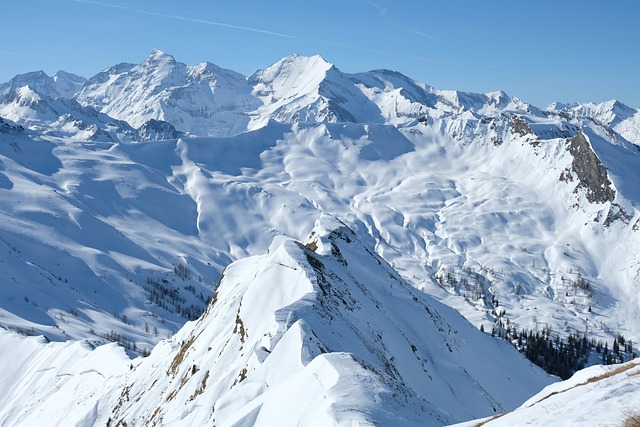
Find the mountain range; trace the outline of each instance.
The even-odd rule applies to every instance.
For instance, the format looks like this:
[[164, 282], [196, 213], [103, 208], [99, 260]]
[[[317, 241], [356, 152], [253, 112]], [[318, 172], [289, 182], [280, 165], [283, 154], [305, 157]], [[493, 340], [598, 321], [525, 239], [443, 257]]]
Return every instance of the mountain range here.
[[[277, 415], [285, 406], [297, 408], [286, 422], [397, 424], [400, 413], [406, 425], [455, 423], [515, 408], [553, 380], [517, 352], [519, 332], [543, 333], [553, 341], [577, 336], [625, 349], [615, 357], [633, 354], [640, 336], [639, 202], [640, 112], [617, 101], [535, 107], [500, 91], [482, 94], [436, 89], [388, 69], [346, 74], [320, 57], [292, 55], [247, 77], [207, 62], [189, 67], [157, 49], [142, 64], [117, 64], [88, 79], [60, 71], [51, 78], [41, 71], [20, 75], [0, 86], [0, 278], [0, 326], [39, 338], [0, 334], [7, 346], [27, 355], [14, 376], [5, 376], [2, 419], [5, 423], [33, 423], [59, 410], [60, 424], [108, 422], [242, 425], [284, 423]], [[83, 389], [82, 411], [62, 411], [57, 392], [72, 387]], [[29, 400], [24, 393], [36, 386], [59, 390]], [[584, 356], [583, 366], [607, 361], [595, 349]], [[107, 341], [117, 341], [130, 355], [151, 353], [148, 358], [131, 360]], [[70, 375], [38, 378], [48, 369]], [[4, 349], [0, 359], [13, 364], [13, 353]], [[33, 411], [19, 409], [26, 399]], [[500, 335], [515, 346], [489, 336]]]

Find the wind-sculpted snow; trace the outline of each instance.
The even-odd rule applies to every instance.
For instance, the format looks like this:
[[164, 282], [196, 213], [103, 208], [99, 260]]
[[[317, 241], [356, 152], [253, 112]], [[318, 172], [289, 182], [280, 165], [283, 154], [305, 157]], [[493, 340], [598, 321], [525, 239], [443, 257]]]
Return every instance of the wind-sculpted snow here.
[[[441, 425], [492, 414], [516, 407], [534, 392], [554, 381], [509, 346], [479, 332], [455, 311], [431, 299], [408, 284], [367, 245], [374, 243], [368, 236], [365, 242], [344, 224], [327, 216], [321, 217], [305, 245], [287, 238], [276, 238], [265, 254], [238, 261], [228, 266], [203, 317], [187, 325], [172, 338], [160, 343], [148, 358], [133, 360], [131, 370], [123, 374], [123, 361], [113, 355], [114, 370], [101, 378], [89, 377], [85, 386], [80, 369], [66, 369], [70, 378], [56, 380], [63, 390], [76, 383], [79, 391], [64, 401], [83, 403], [74, 416], [79, 417], [93, 404], [93, 411], [83, 416], [93, 424], [138, 425], [354, 425]], [[64, 420], [66, 415], [53, 411], [52, 399], [61, 397], [53, 392], [37, 399], [13, 391], [22, 390], [33, 372], [16, 371], [2, 405], [6, 423]], [[55, 371], [61, 370], [58, 360], [39, 357], [55, 348], [4, 335], [0, 336], [34, 348], [31, 365]], [[32, 408], [28, 413], [17, 411], [14, 405]], [[97, 358], [89, 354], [82, 354], [83, 361]], [[47, 385], [53, 375], [41, 381], [40, 386]], [[100, 351], [105, 355], [114, 352], [111, 348]]]
[[[597, 125], [583, 127], [584, 147], [591, 147], [607, 170], [616, 199], [591, 203], [572, 166], [576, 159], [567, 147], [580, 128], [544, 118], [504, 115], [491, 120], [433, 118], [404, 128], [387, 125], [339, 123], [289, 125], [273, 122], [258, 130], [229, 138], [193, 138], [134, 144], [39, 141], [25, 133], [3, 134], [2, 211], [7, 219], [1, 229], [4, 250], [2, 271], [10, 286], [4, 294], [2, 324], [29, 333], [43, 333], [52, 339], [89, 338], [98, 342], [113, 338], [112, 329], [142, 349], [177, 329], [184, 320], [198, 315], [222, 270], [230, 261], [263, 252], [276, 234], [302, 239], [320, 212], [330, 212], [350, 222], [360, 221], [375, 240], [375, 249], [412, 284], [458, 309], [476, 325], [490, 328], [505, 312], [513, 327], [534, 329], [544, 323], [559, 332], [584, 331], [604, 340], [619, 332], [636, 341], [639, 337], [636, 264], [638, 187], [633, 185], [638, 154], [633, 145], [612, 145]], [[173, 272], [179, 266], [189, 267], [188, 281]], [[451, 135], [455, 131], [477, 134], [476, 141]], [[589, 290], [572, 286], [580, 277], [588, 281]], [[548, 140], [535, 132], [555, 128]], [[500, 316], [496, 310], [495, 299], [500, 301]]]
[[40, 337], [23, 337], [0, 329], [0, 363], [3, 368], [0, 372], [0, 424], [16, 426], [43, 425], [97, 425], [97, 407], [98, 399], [115, 387], [122, 380], [131, 362], [122, 349], [115, 344], [106, 345], [95, 349], [85, 342], [77, 341], [69, 341], [62, 343], [48, 343]]
[[[475, 325], [490, 328], [508, 318], [514, 328], [550, 328], [560, 335], [579, 330], [606, 340], [621, 332], [636, 341], [640, 338], [637, 255], [639, 220], [638, 149], [618, 131], [623, 123], [633, 127], [634, 110], [615, 102], [579, 108], [557, 104], [542, 111], [500, 91], [484, 94], [437, 90], [388, 69], [348, 75], [320, 57], [291, 56], [246, 78], [208, 63], [190, 67], [157, 50], [143, 64], [118, 64], [89, 79], [75, 95], [79, 102], [61, 97], [61, 81], [81, 83], [82, 79], [60, 73], [54, 79], [40, 73], [18, 77], [2, 87], [5, 98], [0, 114], [18, 123], [0, 122], [0, 208], [6, 220], [0, 223], [4, 263], [0, 266], [7, 288], [2, 297], [3, 325], [57, 339], [88, 337], [99, 342], [118, 337], [145, 350], [201, 311], [225, 265], [234, 260], [263, 252], [276, 234], [301, 239], [321, 212], [333, 213], [350, 223], [361, 222], [376, 241], [376, 250], [412, 284], [462, 311]], [[180, 130], [219, 136], [199, 138], [182, 134]], [[104, 112], [135, 122], [138, 130]], [[152, 143], [130, 143], [149, 138]]]

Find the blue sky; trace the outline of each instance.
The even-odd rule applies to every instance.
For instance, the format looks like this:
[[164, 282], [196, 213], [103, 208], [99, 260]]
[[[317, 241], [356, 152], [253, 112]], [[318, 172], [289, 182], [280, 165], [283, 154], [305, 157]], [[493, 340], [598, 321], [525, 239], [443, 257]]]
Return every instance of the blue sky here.
[[389, 0], [257, 1], [250, 0], [218, 1], [192, 0], [7, 0], [2, 3], [3, 26], [0, 30], [0, 81], [6, 81], [18, 73], [42, 69], [50, 75], [61, 69], [88, 77], [118, 62], [142, 62], [155, 47], [169, 53], [178, 60], [192, 65], [206, 60], [247, 75], [292, 53], [307, 55], [320, 54], [343, 71], [354, 72], [380, 68], [395, 70], [440, 89], [455, 89], [478, 92], [501, 90], [541, 107], [554, 101], [571, 102], [619, 100], [634, 107], [640, 107], [640, 0], [541, 0], [524, 2], [516, 0], [393, 1]]

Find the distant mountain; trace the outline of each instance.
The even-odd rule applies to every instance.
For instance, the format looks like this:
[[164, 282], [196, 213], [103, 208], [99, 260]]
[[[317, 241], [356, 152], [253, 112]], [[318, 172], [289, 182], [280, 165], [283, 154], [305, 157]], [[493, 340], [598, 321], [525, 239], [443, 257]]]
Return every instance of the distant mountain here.
[[188, 66], [176, 61], [173, 57], [155, 49], [148, 59], [137, 65], [123, 64], [111, 68], [90, 79], [77, 94], [76, 98], [81, 104], [92, 107], [112, 117], [129, 122], [133, 127], [139, 127], [151, 119], [169, 122], [179, 131], [202, 135], [217, 135], [224, 136], [244, 131], [249, 120], [245, 113], [259, 106], [259, 101], [253, 96], [244, 76], [229, 70], [225, 70], [210, 63], [203, 63], [196, 66]]
[[85, 83], [86, 83], [87, 79], [83, 77], [70, 73], [60, 70], [52, 78], [56, 84], [56, 88], [61, 97], [68, 98], [72, 98]]
[[597, 104], [592, 103], [578, 104], [563, 104], [555, 103], [548, 107], [548, 110], [564, 114], [568, 117], [573, 117], [583, 119], [590, 119], [608, 127], [617, 133], [628, 141], [640, 146], [640, 111], [615, 100]]
[[13, 120], [28, 128], [47, 135], [87, 141], [135, 141], [139, 139], [137, 132], [126, 122], [115, 120], [110, 117], [100, 113], [90, 107], [83, 107], [74, 100], [61, 97], [55, 99], [32, 90], [29, 86], [24, 86], [12, 91], [1, 94], [0, 115]]
[[10, 92], [14, 92], [23, 87], [28, 86], [33, 91], [37, 92], [38, 94], [53, 98], [72, 98], [75, 94], [86, 81], [85, 78], [63, 71], [58, 71], [52, 78], [42, 71], [37, 71], [18, 75], [13, 78], [8, 82], [0, 85], [0, 93]]
[[[112, 349], [96, 350], [108, 370], [96, 363], [98, 356], [76, 346], [44, 346], [24, 341], [12, 347], [31, 347], [30, 361], [9, 362], [6, 352], [2, 360], [16, 372], [11, 382], [4, 382], [0, 419], [3, 424], [82, 421], [96, 425], [108, 423], [136, 425], [140, 422], [179, 425], [329, 425], [441, 425], [513, 409], [533, 393], [554, 381], [506, 344], [481, 333], [455, 312], [411, 287], [347, 226], [327, 216], [320, 218], [306, 245], [278, 237], [265, 254], [232, 263], [225, 271], [205, 314], [196, 322], [188, 324], [171, 339], [160, 343], [147, 359], [132, 362], [130, 371], [122, 368], [128, 363]], [[39, 368], [62, 370], [66, 374], [45, 397], [24, 393]], [[82, 402], [82, 408], [60, 413], [56, 408], [71, 407], [70, 401]], [[79, 366], [58, 365], [65, 354]], [[38, 386], [46, 388], [53, 378], [43, 378]], [[73, 385], [80, 393], [62, 394]], [[26, 405], [32, 409], [26, 412], [15, 410]], [[47, 365], [38, 361], [48, 354]]]
[[170, 139], [176, 139], [184, 136], [184, 133], [177, 131], [171, 123], [153, 119], [151, 119], [144, 123], [138, 130], [139, 137], [146, 141], [163, 140]]

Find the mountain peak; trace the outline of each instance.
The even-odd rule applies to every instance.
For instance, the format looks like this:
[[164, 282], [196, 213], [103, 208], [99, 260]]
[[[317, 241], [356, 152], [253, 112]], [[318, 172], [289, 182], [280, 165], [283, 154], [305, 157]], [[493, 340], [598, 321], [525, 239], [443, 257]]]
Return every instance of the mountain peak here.
[[304, 56], [297, 54], [293, 54], [286, 57], [266, 68], [258, 71], [250, 77], [253, 80], [271, 81], [280, 80], [285, 80], [290, 81], [300, 79], [304, 79], [308, 81], [321, 81], [325, 76], [328, 70], [335, 67], [319, 55], [309, 56]]
[[55, 81], [64, 80], [74, 82], [82, 83], [86, 82], [87, 78], [62, 70], [60, 70], [54, 74], [53, 78]]
[[175, 60], [173, 56], [159, 49], [155, 48], [150, 52], [149, 58], [153, 58], [160, 59], [164, 58], [166, 59]]
[[333, 64], [325, 60], [322, 56], [318, 54], [309, 56], [302, 55], [295, 53], [283, 58], [280, 62], [294, 62], [298, 63], [302, 62], [307, 63], [317, 64], [319, 65], [324, 64], [329, 67], [334, 65]]
[[8, 82], [10, 87], [16, 89], [20, 87], [26, 86], [30, 86], [32, 89], [40, 91], [41, 90], [50, 89], [53, 85], [53, 79], [44, 72], [44, 71], [40, 70], [16, 75]]
[[150, 54], [145, 63], [174, 63], [176, 62], [175, 58], [171, 55], [164, 52], [158, 49], [153, 49]]
[[617, 100], [613, 99], [605, 102], [597, 103], [590, 102], [584, 103], [575, 103], [565, 104], [556, 102], [547, 107], [548, 110], [569, 113], [579, 118], [590, 117], [597, 120], [602, 123], [613, 128], [625, 120], [637, 114], [637, 110]]

